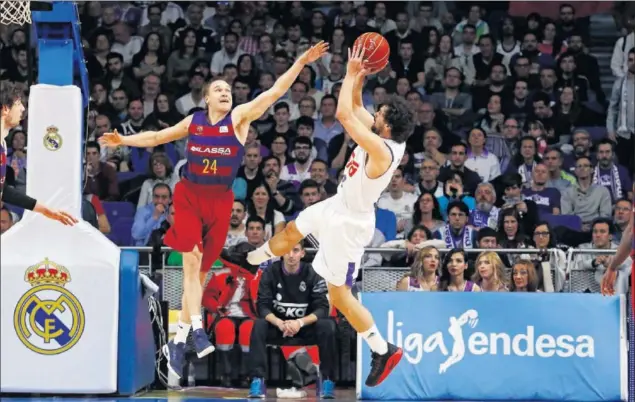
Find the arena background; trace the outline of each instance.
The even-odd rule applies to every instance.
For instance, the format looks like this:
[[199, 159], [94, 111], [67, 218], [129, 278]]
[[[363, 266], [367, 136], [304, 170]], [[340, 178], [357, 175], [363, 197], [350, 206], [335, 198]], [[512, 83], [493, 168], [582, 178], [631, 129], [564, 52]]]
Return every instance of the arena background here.
[[[156, 32], [177, 46], [180, 42], [175, 32], [186, 33], [193, 2], [164, 3], [159, 23], [148, 28], [148, 2], [116, 2], [100, 4], [67, 2], [33, 15], [34, 25], [2, 25], [2, 100], [5, 105], [18, 92], [28, 105], [27, 119], [8, 139], [13, 180], [10, 184], [51, 205], [84, 217], [87, 221], [72, 229], [60, 228], [36, 216], [5, 205], [2, 230], [2, 356], [2, 374], [2, 394], [132, 394], [148, 386], [161, 389], [167, 379], [147, 368], [156, 342], [169, 333], [172, 313], [180, 308], [180, 270], [178, 258], [162, 247], [155, 237], [133, 232], [139, 200], [153, 183], [173, 180], [151, 171], [156, 157], [168, 158], [164, 166], [178, 175], [179, 143], [154, 152], [101, 154], [101, 160], [117, 167], [116, 178], [107, 177], [109, 185], [86, 170], [90, 141], [116, 126], [125, 133], [156, 127], [191, 111], [197, 76], [207, 79], [214, 69], [234, 82], [235, 98], [256, 96], [261, 78], [237, 69], [238, 80], [222, 61], [222, 31], [238, 29], [232, 21], [245, 23], [238, 47], [275, 74], [277, 54], [261, 55], [250, 22], [261, 19], [279, 42], [276, 49], [290, 59], [313, 40], [342, 26], [346, 44], [364, 30], [383, 29], [387, 38], [395, 37], [389, 88], [419, 107], [430, 104], [431, 94], [443, 88], [417, 82], [418, 76], [404, 67], [400, 37], [389, 34], [389, 23], [373, 28], [376, 3], [269, 3], [206, 3], [202, 9], [210, 28], [198, 31], [201, 58], [210, 64], [188, 62], [179, 51], [159, 59], [155, 71], [139, 71], [147, 59], [135, 58], [144, 40], [126, 37], [126, 29], [136, 34]], [[598, 364], [602, 372], [585, 372], [584, 360], [563, 363], [565, 372], [574, 366], [591, 391], [585, 395], [575, 383], [549, 394], [557, 380], [546, 375], [544, 386], [527, 393], [535, 384], [523, 383], [498, 395], [499, 380], [476, 376], [459, 391], [434, 378], [429, 385], [419, 382], [424, 369], [399, 374], [377, 394], [365, 394], [358, 381], [357, 395], [372, 399], [531, 399], [602, 400], [626, 400], [626, 384], [632, 386], [628, 395], [633, 400], [633, 325], [625, 325], [629, 304], [623, 296], [613, 302], [593, 295], [544, 295], [544, 299], [527, 307], [526, 295], [484, 295], [484, 301], [444, 294], [388, 294], [384, 296], [410, 299], [394, 303], [396, 311], [414, 303], [433, 306], [444, 321], [454, 310], [486, 303], [480, 309], [505, 318], [509, 312], [493, 308], [504, 303], [500, 298], [509, 296], [520, 315], [545, 311], [528, 322], [558, 332], [546, 322], [571, 321], [585, 334], [585, 323], [608, 319], [596, 337], [615, 340], [614, 349]], [[608, 2], [574, 2], [576, 32], [583, 36], [586, 71], [597, 71], [597, 76], [584, 77], [589, 87], [584, 111], [595, 116], [583, 122], [595, 146], [608, 134], [604, 116], [611, 99], [616, 70], [615, 54], [629, 52], [619, 46], [620, 41], [632, 44], [633, 13], [628, 4]], [[44, 301], [59, 296], [63, 291], [37, 288], [47, 285], [28, 280], [28, 273], [40, 269], [55, 269], [69, 274], [68, 285], [56, 282], [78, 300], [71, 322], [80, 327], [64, 351], [38, 339], [38, 330], [22, 340], [19, 303], [29, 293]], [[508, 13], [514, 17], [520, 41], [525, 21], [540, 17], [539, 27], [550, 25], [543, 17], [552, 18], [558, 31], [563, 28], [562, 3], [495, 2], [482, 6], [480, 22], [487, 22], [496, 41], [500, 24]], [[598, 293], [595, 272], [578, 269], [576, 258], [592, 240], [582, 220], [564, 222], [552, 216], [543, 218], [555, 226], [566, 227], [582, 236], [559, 242], [558, 247], [566, 250], [567, 280], [560, 290], [565, 293]], [[243, 398], [247, 391], [218, 387], [217, 359], [215, 354], [207, 361], [194, 361], [184, 387], [196, 382], [197, 388], [174, 392], [177, 397]], [[355, 397], [350, 388], [365, 369], [361, 342], [357, 342], [346, 323], [340, 323], [341, 359], [339, 378], [342, 399]], [[367, 265], [359, 284], [365, 292], [391, 291], [410, 265], [380, 254], [380, 266]], [[470, 3], [434, 3], [429, 24], [454, 32], [449, 15], [457, 22], [469, 16]], [[464, 138], [473, 123], [483, 128], [484, 116], [477, 109], [468, 121], [457, 124], [434, 121], [444, 142]], [[261, 145], [272, 146], [277, 134], [298, 135], [274, 113], [257, 130]], [[422, 3], [385, 3], [388, 19], [394, 22], [404, 9], [413, 20], [409, 34], [421, 35], [416, 29]], [[524, 362], [496, 357], [490, 362], [464, 361], [471, 374], [478, 363], [495, 372], [516, 371]], [[287, 367], [277, 351], [270, 351], [270, 384], [284, 386]], [[425, 145], [413, 144], [404, 189], [413, 188], [418, 179], [413, 163], [426, 158]], [[337, 147], [324, 140], [326, 151], [313, 144], [316, 155], [326, 154], [332, 180], [337, 179]], [[156, 299], [138, 291], [138, 272], [147, 273], [160, 287]], [[108, 52], [124, 52], [124, 76], [107, 71]], [[170, 112], [153, 111], [159, 91], [179, 100], [170, 104]], [[320, 76], [321, 88], [312, 87], [323, 93], [337, 92], [337, 75]], [[513, 253], [541, 254], [528, 240], [508, 248]], [[316, 35], [315, 9], [322, 12], [329, 30]], [[403, 253], [402, 239], [380, 250], [387, 255]], [[296, 104], [287, 119], [292, 121], [303, 113], [297, 108], [298, 101], [291, 92], [286, 103]], [[371, 111], [378, 95], [369, 87], [364, 99]], [[33, 378], [24, 374], [28, 367], [52, 375]], [[413, 42], [416, 58], [426, 58], [424, 46]], [[558, 306], [557, 297], [564, 297], [579, 308]], [[249, 199], [251, 181], [244, 180], [243, 198]], [[618, 161], [633, 175], [632, 149], [630, 161]], [[322, 130], [320, 137], [331, 141], [338, 134]], [[150, 319], [163, 324], [164, 334], [150, 326]], [[412, 322], [414, 332], [430, 330]], [[117, 100], [117, 84], [127, 99]], [[291, 162], [291, 142], [283, 152]], [[247, 95], [242, 95], [239, 83], [247, 83]], [[630, 349], [626, 344], [626, 328], [630, 328]], [[473, 102], [477, 102], [483, 91], [474, 91]], [[159, 89], [153, 87], [152, 77], [159, 77]], [[570, 122], [571, 135], [580, 125]], [[145, 396], [162, 398], [165, 394], [149, 393]], [[357, 26], [355, 21], [367, 18], [365, 25]], [[323, 122], [316, 110], [314, 123]], [[439, 144], [438, 153], [450, 151]], [[298, 208], [306, 201], [299, 195]], [[409, 389], [406, 398], [399, 388]], [[242, 185], [235, 185], [238, 198]], [[381, 251], [370, 248], [369, 256]], [[20, 361], [17, 371], [11, 361]], [[271, 231], [279, 222], [271, 220]], [[158, 361], [158, 372], [166, 372]], [[405, 212], [395, 209], [393, 217]], [[487, 138], [496, 138], [495, 129]], [[432, 324], [436, 331], [445, 327]]]

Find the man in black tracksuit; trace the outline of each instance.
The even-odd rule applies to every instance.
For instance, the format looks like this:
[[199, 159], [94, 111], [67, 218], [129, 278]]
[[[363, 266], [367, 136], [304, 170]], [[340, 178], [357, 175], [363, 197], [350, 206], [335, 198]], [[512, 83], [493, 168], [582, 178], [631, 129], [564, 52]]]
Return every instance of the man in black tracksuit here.
[[302, 244], [297, 244], [292, 251], [263, 272], [258, 289], [257, 308], [259, 317], [255, 322], [251, 333], [250, 354], [251, 377], [264, 379], [266, 374], [266, 344], [318, 345], [320, 364], [320, 371], [323, 379], [327, 381], [334, 378], [334, 372], [336, 357], [336, 326], [334, 321], [329, 318], [329, 303], [327, 297], [327, 284], [313, 269], [310, 264], [301, 261], [305, 252]]

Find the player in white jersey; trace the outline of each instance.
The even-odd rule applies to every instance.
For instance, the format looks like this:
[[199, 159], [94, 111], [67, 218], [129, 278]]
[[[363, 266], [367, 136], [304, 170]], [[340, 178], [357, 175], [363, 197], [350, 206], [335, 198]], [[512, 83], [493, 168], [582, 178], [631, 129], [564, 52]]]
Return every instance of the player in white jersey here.
[[372, 369], [366, 381], [367, 386], [376, 386], [384, 380], [404, 355], [401, 349], [385, 341], [379, 332], [370, 313], [352, 294], [351, 287], [357, 275], [365, 247], [372, 239], [375, 227], [375, 204], [390, 181], [404, 154], [406, 140], [412, 131], [414, 117], [404, 99], [394, 97], [380, 107], [374, 117], [363, 107], [361, 94], [366, 72], [363, 66], [363, 47], [353, 49], [349, 57], [346, 76], [342, 84], [336, 116], [357, 145], [345, 167], [345, 176], [335, 196], [311, 206], [301, 212], [295, 221], [288, 224], [285, 229], [259, 248], [249, 253], [247, 260], [248, 264], [257, 265], [271, 258], [284, 255], [305, 237], [311, 234], [319, 240], [319, 249], [312, 264], [315, 271], [327, 281], [330, 301], [348, 320], [356, 331], [366, 339], [373, 353]]

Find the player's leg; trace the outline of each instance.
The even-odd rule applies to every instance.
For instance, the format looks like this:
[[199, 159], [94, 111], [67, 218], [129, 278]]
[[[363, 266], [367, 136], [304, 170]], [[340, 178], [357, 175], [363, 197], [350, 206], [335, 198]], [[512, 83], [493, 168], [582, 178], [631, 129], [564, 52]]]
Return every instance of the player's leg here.
[[289, 252], [306, 236], [317, 231], [321, 222], [324, 218], [322, 215], [328, 205], [328, 199], [313, 205], [302, 211], [295, 220], [288, 223], [283, 231], [275, 235], [261, 246], [248, 254], [247, 261], [251, 264], [256, 266], [275, 257], [280, 257]]
[[[197, 246], [201, 243], [202, 222], [196, 211], [195, 195], [180, 181], [176, 186], [173, 199], [174, 213], [174, 221], [164, 239], [164, 243], [183, 254], [183, 291], [182, 306], [177, 331], [177, 336], [166, 345], [164, 352], [168, 360], [168, 367], [175, 376], [182, 377], [183, 368], [185, 364], [185, 341], [192, 325], [192, 310], [190, 293], [194, 287], [194, 295], [198, 294], [199, 304], [202, 293], [199, 276], [200, 261], [201, 257]], [[200, 308], [195, 316], [200, 317]]]

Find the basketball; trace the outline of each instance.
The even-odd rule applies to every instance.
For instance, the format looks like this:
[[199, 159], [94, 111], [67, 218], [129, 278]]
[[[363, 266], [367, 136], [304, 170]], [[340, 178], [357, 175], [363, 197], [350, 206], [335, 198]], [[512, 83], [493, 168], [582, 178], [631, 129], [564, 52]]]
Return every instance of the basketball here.
[[366, 67], [370, 72], [372, 74], [376, 73], [381, 70], [387, 65], [390, 53], [390, 48], [386, 39], [378, 33], [370, 32], [362, 35], [357, 38], [353, 46], [357, 46], [361, 45], [364, 49], [364, 59], [367, 60]]

